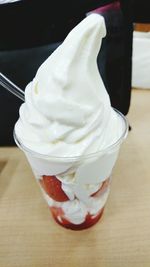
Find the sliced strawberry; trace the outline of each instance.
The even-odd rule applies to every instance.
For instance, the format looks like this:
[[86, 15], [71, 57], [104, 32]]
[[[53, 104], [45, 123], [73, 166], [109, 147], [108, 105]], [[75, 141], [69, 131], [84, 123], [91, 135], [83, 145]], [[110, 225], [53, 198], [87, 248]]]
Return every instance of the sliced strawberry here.
[[62, 184], [61, 181], [60, 181], [55, 177], [57, 176], [51, 176], [43, 175], [41, 180], [40, 181], [41, 184], [43, 188], [50, 197], [54, 200], [59, 202], [63, 202], [69, 200], [69, 199], [62, 189], [61, 184]]
[[99, 188], [100, 189], [91, 195], [93, 197], [98, 197], [105, 192], [105, 191], [108, 187], [110, 182], [110, 178], [108, 178], [101, 184], [103, 185]]

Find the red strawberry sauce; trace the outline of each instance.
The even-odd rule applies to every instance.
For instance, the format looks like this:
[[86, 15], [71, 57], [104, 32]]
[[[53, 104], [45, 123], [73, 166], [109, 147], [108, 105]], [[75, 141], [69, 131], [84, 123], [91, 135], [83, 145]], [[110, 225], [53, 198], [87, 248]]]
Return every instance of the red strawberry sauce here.
[[[104, 207], [102, 208], [96, 216], [91, 215], [88, 213], [86, 217], [84, 222], [80, 224], [77, 225], [72, 223], [64, 217], [64, 216], [63, 212], [61, 208], [51, 207], [50, 208], [51, 212], [54, 218], [57, 223], [65, 228], [73, 230], [83, 230], [89, 228], [95, 224], [99, 221], [103, 213], [104, 209]], [[60, 217], [62, 221], [61, 221], [57, 218]]]

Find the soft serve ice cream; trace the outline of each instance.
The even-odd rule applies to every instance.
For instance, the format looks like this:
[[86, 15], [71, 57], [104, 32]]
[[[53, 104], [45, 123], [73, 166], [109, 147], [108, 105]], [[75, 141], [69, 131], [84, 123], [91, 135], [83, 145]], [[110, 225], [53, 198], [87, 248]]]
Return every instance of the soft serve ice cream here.
[[[29, 152], [32, 151], [40, 154], [40, 159], [35, 159], [27, 153], [27, 156], [42, 186], [45, 197], [54, 215], [60, 223], [63, 223], [62, 218], [66, 221], [76, 225], [82, 225], [89, 216], [100, 216], [100, 212], [103, 208], [107, 198], [109, 190], [103, 190], [103, 188], [110, 189], [103, 185], [109, 180], [109, 176], [117, 156], [109, 155], [109, 171], [102, 170], [101, 178], [99, 178], [100, 164], [105, 170], [105, 156], [101, 160], [96, 157], [93, 163], [91, 158], [86, 164], [73, 163], [69, 159], [69, 166], [66, 162], [66, 159], [92, 154], [105, 149], [116, 142], [122, 135], [125, 129], [125, 123], [117, 112], [111, 107], [110, 100], [103, 83], [97, 65], [97, 58], [100, 48], [102, 39], [106, 34], [105, 24], [102, 16], [95, 14], [91, 14], [86, 18], [71, 31], [63, 42], [39, 68], [33, 81], [28, 84], [25, 91], [25, 102], [20, 109], [20, 116], [15, 126], [15, 131], [17, 138]], [[60, 199], [55, 196], [58, 192], [52, 192], [50, 188], [56, 184], [60, 195], [64, 193], [66, 197]], [[52, 157], [56, 160], [55, 165], [50, 164]], [[65, 164], [59, 161], [61, 157], [65, 160]], [[46, 155], [46, 160], [41, 161], [42, 156]], [[94, 177], [91, 177], [91, 170], [94, 171]]]
[[15, 128], [17, 136], [23, 143], [27, 147], [39, 153], [56, 156], [78, 156], [103, 149], [118, 139], [122, 132], [122, 122], [117, 114], [111, 107], [109, 97], [101, 79], [97, 65], [97, 57], [100, 47], [102, 38], [106, 33], [103, 17], [93, 14], [89, 16], [71, 31], [65, 40], [44, 63], [40, 66], [34, 79], [26, 88], [25, 93], [25, 102], [20, 109], [20, 118], [17, 123]]

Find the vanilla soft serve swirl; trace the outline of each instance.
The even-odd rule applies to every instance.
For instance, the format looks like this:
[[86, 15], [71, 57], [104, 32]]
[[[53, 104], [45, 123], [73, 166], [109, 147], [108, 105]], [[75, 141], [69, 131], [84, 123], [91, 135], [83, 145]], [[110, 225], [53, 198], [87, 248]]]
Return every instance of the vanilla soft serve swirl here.
[[71, 31], [63, 42], [39, 68], [33, 81], [28, 84], [25, 91], [25, 103], [21, 105], [20, 112], [20, 117], [15, 126], [16, 135], [21, 142], [28, 148], [38, 153], [56, 156], [77, 156], [94, 152], [105, 148], [116, 141], [122, 134], [123, 123], [121, 119], [113, 109], [110, 104], [110, 100], [102, 81], [97, 65], [97, 58], [100, 48], [102, 39], [106, 33], [104, 20], [102, 16], [95, 14], [91, 14], [86, 18]]

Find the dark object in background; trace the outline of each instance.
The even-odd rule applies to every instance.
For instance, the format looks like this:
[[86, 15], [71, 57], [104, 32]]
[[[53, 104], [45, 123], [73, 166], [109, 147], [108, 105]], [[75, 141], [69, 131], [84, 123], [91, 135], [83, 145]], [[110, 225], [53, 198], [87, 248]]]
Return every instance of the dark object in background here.
[[[130, 0], [129, 3], [131, 2], [132, 8], [132, 21], [138, 23], [150, 23], [150, 1], [148, 0], [142, 0], [144, 1], [138, 0]], [[126, 5], [127, 5], [127, 3], [123, 3]], [[125, 2], [124, 0], [122, 1]]]
[[[127, 24], [124, 17], [119, 0], [114, 3], [110, 4], [95, 11], [95, 12], [100, 14], [104, 16], [106, 25], [107, 33], [106, 37], [103, 39], [102, 46], [100, 52], [98, 56], [98, 66], [106, 88], [109, 94], [112, 106], [120, 111], [125, 115], [128, 113], [129, 108], [130, 104], [131, 92], [131, 75], [132, 61], [131, 63], [132, 55], [132, 42], [128, 40], [132, 40], [132, 22], [127, 28]], [[127, 41], [125, 40], [127, 36]]]

